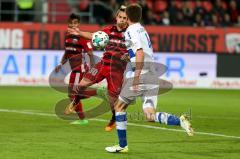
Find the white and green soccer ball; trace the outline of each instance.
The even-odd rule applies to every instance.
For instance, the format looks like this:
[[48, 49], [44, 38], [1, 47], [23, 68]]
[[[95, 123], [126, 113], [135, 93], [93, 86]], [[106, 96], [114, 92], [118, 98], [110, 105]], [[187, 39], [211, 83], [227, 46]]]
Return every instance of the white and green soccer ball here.
[[94, 46], [98, 49], [102, 49], [106, 47], [106, 46], [109, 42], [109, 37], [105, 32], [101, 31], [98, 31], [94, 33], [92, 37], [92, 42], [93, 46]]

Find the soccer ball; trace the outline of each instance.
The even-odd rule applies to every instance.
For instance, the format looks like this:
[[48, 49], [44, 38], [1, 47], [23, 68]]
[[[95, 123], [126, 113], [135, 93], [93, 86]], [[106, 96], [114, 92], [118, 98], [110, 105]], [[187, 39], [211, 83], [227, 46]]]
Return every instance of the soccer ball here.
[[101, 49], [106, 48], [104, 47], [108, 44], [109, 40], [109, 36], [104, 32], [102, 31], [98, 31], [94, 33], [92, 37], [92, 41], [93, 47], [94, 45], [97, 49]]

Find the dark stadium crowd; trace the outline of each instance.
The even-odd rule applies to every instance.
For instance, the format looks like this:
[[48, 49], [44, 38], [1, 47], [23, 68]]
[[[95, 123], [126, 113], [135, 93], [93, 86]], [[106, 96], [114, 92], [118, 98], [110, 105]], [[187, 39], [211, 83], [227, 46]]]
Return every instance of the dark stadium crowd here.
[[[71, 12], [82, 14], [81, 19], [81, 23], [93, 23], [102, 25], [114, 22], [114, 14], [121, 5], [127, 5], [136, 2], [142, 5], [143, 11], [142, 23], [148, 25], [159, 25], [194, 26], [206, 26], [225, 27], [240, 26], [240, 0], [46, 0], [48, 1], [42, 0], [37, 1], [35, 0], [15, 0], [17, 1], [9, 0], [0, 0], [0, 21], [33, 21], [37, 22], [42, 21], [44, 15], [45, 17], [45, 12], [48, 14], [46, 22], [51, 23], [62, 23], [67, 21], [68, 17]], [[42, 5], [44, 1], [48, 5]]]
[[96, 23], [112, 23], [113, 14], [120, 5], [124, 4], [126, 5], [130, 3], [137, 2], [141, 4], [143, 8], [143, 23], [151, 25], [166, 25], [189, 26], [214, 26], [218, 27], [229, 26], [240, 26], [240, 0], [103, 0], [105, 1], [96, 0], [92, 1], [88, 0], [83, 0], [80, 4], [80, 12], [89, 9], [86, 4], [94, 3], [94, 18]]

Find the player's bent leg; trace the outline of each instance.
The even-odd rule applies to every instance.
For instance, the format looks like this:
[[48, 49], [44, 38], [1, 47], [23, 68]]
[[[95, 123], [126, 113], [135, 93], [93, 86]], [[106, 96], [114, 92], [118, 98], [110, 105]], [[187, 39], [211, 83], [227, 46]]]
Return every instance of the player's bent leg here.
[[[89, 123], [88, 122], [85, 118], [85, 116], [83, 110], [83, 106], [80, 100], [79, 103], [78, 102], [75, 106], [72, 102], [65, 110], [65, 114], [77, 113], [79, 120], [78, 120], [71, 122], [71, 124], [75, 124], [82, 125]], [[70, 76], [69, 83], [69, 90], [68, 94], [70, 101], [73, 101], [76, 95], [76, 88], [78, 84], [83, 77], [83, 72], [82, 74], [81, 69], [78, 70], [80, 71], [72, 71]]]
[[146, 117], [147, 121], [153, 122], [152, 121], [158, 122], [162, 124], [171, 125], [181, 126], [186, 132], [189, 136], [193, 136], [193, 130], [190, 122], [186, 115], [181, 115], [183, 116], [178, 117], [175, 115], [164, 112], [155, 112], [157, 105], [157, 96], [145, 96], [141, 99], [143, 99], [143, 111]]
[[127, 120], [126, 113], [125, 111], [128, 105], [129, 104], [127, 104], [120, 100], [117, 100], [115, 104], [116, 118], [117, 132], [118, 134], [119, 144], [114, 146], [107, 147], [104, 149], [108, 152], [113, 153], [121, 152], [119, 153], [124, 153], [128, 152], [127, 140], [126, 136]]
[[157, 112], [155, 118], [155, 122], [158, 122], [163, 124], [170, 125], [181, 126], [186, 132], [189, 136], [193, 136], [193, 130], [190, 122], [186, 115], [183, 115], [179, 117], [175, 116], [175, 115], [164, 112]]
[[87, 88], [95, 83], [95, 81], [93, 81], [87, 78], [83, 78], [78, 85], [77, 89], [76, 92], [77, 90], [77, 95], [75, 96], [74, 103], [78, 103], [79, 100], [83, 98], [97, 95], [97, 90], [90, 90], [92, 91], [86, 90]]
[[93, 84], [93, 82], [85, 78], [83, 78], [78, 85], [78, 86], [77, 90], [74, 91], [79, 92], [80, 92], [80, 93], [76, 94], [74, 98], [71, 103], [67, 106], [64, 112], [64, 114], [68, 115], [74, 113], [76, 113], [76, 111], [75, 111], [80, 101], [81, 97], [81, 90], [82, 91], [83, 91], [89, 86]]
[[149, 108], [151, 107], [147, 108], [146, 108], [143, 110], [147, 121], [152, 122], [158, 122], [162, 124], [171, 125], [181, 126], [186, 132], [189, 136], [193, 136], [193, 132], [194, 132], [190, 122], [187, 116], [185, 115], [181, 115], [180, 118], [172, 114], [171, 114], [164, 112], [155, 112], [154, 108]]

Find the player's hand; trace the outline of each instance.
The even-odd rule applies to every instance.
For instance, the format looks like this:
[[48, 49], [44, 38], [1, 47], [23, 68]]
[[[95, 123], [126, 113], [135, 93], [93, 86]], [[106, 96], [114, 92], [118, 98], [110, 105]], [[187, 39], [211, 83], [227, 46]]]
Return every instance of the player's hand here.
[[57, 73], [58, 73], [62, 66], [62, 64], [58, 64], [60, 65], [56, 66], [55, 71]]
[[74, 28], [72, 28], [68, 27], [67, 32], [68, 34], [75, 35], [80, 35], [80, 29], [76, 27]]
[[128, 54], [125, 54], [121, 56], [121, 60], [128, 62], [130, 61], [130, 58]]
[[139, 92], [139, 77], [134, 77], [133, 84], [133, 91], [137, 92], [138, 90]]

